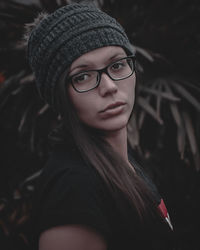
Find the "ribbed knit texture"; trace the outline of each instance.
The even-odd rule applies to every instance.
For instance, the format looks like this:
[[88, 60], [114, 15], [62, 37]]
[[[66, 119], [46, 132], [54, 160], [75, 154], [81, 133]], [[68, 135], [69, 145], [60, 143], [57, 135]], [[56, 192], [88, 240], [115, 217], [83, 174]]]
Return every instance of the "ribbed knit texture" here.
[[106, 46], [110, 46], [114, 45], [123, 47], [128, 54], [133, 54], [134, 51], [121, 25], [114, 19], [91, 4], [70, 4], [58, 9], [53, 13], [44, 18], [32, 31], [28, 43], [28, 57], [30, 65], [34, 73], [36, 80], [36, 84], [40, 94], [43, 99], [52, 106], [54, 106], [55, 100], [55, 88], [63, 72], [69, 68], [73, 61], [82, 55], [92, 50]]

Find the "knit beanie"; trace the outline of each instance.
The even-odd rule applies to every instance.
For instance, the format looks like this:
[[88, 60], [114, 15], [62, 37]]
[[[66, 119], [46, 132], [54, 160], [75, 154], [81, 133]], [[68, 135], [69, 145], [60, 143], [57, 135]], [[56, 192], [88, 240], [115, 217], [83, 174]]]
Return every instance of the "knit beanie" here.
[[55, 90], [61, 75], [65, 71], [69, 68], [73, 61], [82, 55], [92, 50], [106, 46], [119, 46], [125, 49], [127, 54], [134, 54], [134, 50], [121, 26], [115, 19], [103, 12], [92, 4], [75, 4], [69, 4], [58, 9], [41, 20], [37, 26], [32, 30], [28, 42], [28, 57], [29, 63], [34, 73], [36, 81], [36, 85], [41, 97], [51, 106], [55, 107]]

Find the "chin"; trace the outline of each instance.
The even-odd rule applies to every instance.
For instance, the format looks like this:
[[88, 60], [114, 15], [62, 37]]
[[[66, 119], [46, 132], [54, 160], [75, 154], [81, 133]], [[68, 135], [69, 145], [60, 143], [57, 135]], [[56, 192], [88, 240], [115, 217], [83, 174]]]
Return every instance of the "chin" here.
[[128, 122], [128, 119], [117, 119], [119, 120], [110, 119], [110, 121], [106, 121], [102, 124], [97, 124], [99, 125], [95, 128], [103, 131], [112, 132], [117, 131], [122, 129], [127, 126]]
[[95, 116], [94, 119], [85, 119], [85, 121], [82, 120], [82, 121], [84, 124], [92, 129], [98, 130], [103, 132], [111, 132], [118, 131], [122, 129], [128, 125], [130, 115], [129, 112], [126, 112], [126, 113], [107, 119], [95, 119]]

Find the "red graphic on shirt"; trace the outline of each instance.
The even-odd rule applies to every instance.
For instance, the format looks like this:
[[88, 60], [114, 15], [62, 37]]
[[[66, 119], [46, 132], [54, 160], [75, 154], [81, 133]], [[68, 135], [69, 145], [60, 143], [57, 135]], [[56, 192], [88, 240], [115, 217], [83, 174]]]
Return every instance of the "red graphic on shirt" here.
[[171, 222], [170, 219], [167, 209], [163, 200], [162, 198], [161, 201], [158, 207], [159, 210], [162, 216], [168, 224], [173, 231], [173, 227]]

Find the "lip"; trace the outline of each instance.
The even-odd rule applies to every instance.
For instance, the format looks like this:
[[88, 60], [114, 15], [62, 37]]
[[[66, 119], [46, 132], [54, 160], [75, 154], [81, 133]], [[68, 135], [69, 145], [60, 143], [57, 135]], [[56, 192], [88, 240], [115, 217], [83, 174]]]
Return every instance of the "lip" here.
[[112, 104], [111, 104], [107, 106], [104, 110], [102, 110], [99, 114], [102, 119], [106, 119], [117, 116], [124, 112], [124, 110], [126, 103], [122, 102], [117, 102]]
[[118, 107], [125, 105], [125, 103], [123, 102], [114, 102], [116, 103], [109, 104], [106, 108], [99, 112], [102, 113], [103, 113], [110, 110], [113, 110]]

